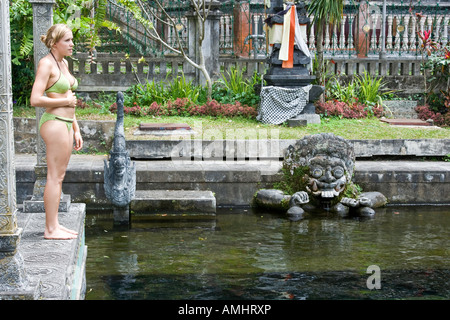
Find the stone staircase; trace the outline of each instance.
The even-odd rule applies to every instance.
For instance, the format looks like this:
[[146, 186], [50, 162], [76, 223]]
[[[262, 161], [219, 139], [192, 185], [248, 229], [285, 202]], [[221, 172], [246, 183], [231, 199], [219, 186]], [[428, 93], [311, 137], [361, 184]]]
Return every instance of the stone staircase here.
[[182, 216], [186, 218], [206, 218], [215, 216], [217, 206], [224, 207], [248, 207], [255, 192], [260, 188], [271, 185], [274, 173], [278, 171], [280, 165], [279, 161], [231, 161], [203, 159], [190, 161], [180, 160], [168, 160], [136, 161], [137, 176], [136, 181], [136, 191], [134, 199], [130, 202], [130, 209], [133, 214], [146, 214], [150, 213], [161, 216]]
[[418, 119], [418, 115], [415, 109], [417, 106], [417, 101], [401, 100], [395, 100], [391, 101], [384, 101], [385, 108], [386, 114], [386, 118], [380, 120], [391, 125], [404, 126], [432, 126], [434, 125], [432, 120], [425, 121], [420, 119]]

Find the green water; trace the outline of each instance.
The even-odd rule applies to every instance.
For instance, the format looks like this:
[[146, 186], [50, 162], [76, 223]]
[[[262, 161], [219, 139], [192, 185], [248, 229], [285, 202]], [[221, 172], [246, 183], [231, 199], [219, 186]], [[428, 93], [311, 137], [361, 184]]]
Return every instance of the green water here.
[[[219, 210], [215, 219], [196, 221], [175, 221], [166, 216], [158, 220], [142, 217], [133, 217], [131, 228], [114, 228], [111, 213], [88, 213], [86, 219], [86, 241], [88, 245], [86, 299], [287, 299], [450, 299], [450, 240], [450, 207], [388, 207], [377, 210], [376, 216], [370, 219], [340, 218], [330, 215], [310, 216], [301, 221], [293, 222], [281, 215], [243, 210]], [[372, 274], [366, 271], [371, 264], [379, 267], [381, 288], [369, 290], [367, 280]]]

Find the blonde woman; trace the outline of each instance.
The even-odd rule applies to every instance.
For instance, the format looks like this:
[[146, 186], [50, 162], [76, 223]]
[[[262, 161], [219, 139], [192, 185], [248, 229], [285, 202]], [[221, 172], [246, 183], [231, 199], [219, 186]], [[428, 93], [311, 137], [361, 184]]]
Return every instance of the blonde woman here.
[[42, 58], [39, 62], [36, 73], [35, 80], [32, 90], [30, 100], [32, 106], [45, 108], [39, 124], [40, 134], [46, 145], [47, 169], [47, 179], [44, 191], [44, 204], [46, 216], [44, 239], [56, 239], [61, 240], [77, 238], [77, 232], [66, 228], [59, 224], [58, 217], [58, 211], [62, 189], [62, 184], [73, 147], [76, 151], [82, 148], [83, 142], [75, 115], [76, 98], [74, 92], [78, 85], [77, 79], [69, 72], [68, 64], [64, 57], [71, 55], [73, 50], [73, 33], [65, 24], [56, 24], [49, 28], [46, 35], [41, 36], [41, 39], [49, 49], [49, 54]]

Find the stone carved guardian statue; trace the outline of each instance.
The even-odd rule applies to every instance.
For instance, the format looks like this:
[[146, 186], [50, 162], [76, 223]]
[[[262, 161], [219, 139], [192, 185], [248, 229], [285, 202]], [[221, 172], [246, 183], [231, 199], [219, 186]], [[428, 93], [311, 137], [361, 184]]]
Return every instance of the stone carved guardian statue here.
[[344, 216], [350, 213], [354, 213], [364, 216], [372, 216], [375, 212], [373, 208], [386, 204], [386, 199], [381, 193], [371, 192], [360, 194], [351, 180], [354, 171], [355, 157], [353, 147], [349, 142], [342, 138], [326, 133], [307, 136], [287, 148], [283, 165], [284, 180], [280, 183], [283, 190], [259, 190], [255, 198], [256, 204], [261, 206], [287, 210], [288, 216], [302, 217], [304, 212], [316, 212], [322, 210], [330, 211]]
[[117, 95], [117, 118], [115, 127], [113, 147], [112, 151], [110, 153], [109, 163], [104, 159], [104, 187], [106, 195], [113, 205], [120, 208], [127, 207], [135, 195], [136, 185], [136, 167], [134, 161], [132, 164], [126, 146], [124, 130], [124, 96], [120, 91]]

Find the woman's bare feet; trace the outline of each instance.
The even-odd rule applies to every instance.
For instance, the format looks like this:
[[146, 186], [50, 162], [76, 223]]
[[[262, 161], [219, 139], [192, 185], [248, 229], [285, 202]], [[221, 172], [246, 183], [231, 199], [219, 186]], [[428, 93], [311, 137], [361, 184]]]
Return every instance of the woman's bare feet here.
[[77, 237], [77, 235], [64, 230], [63, 228], [59, 227], [60, 228], [56, 228], [50, 232], [49, 230], [45, 229], [44, 234], [44, 238], [50, 240], [65, 240], [76, 239]]
[[64, 231], [74, 235], [78, 235], [78, 232], [75, 231], [67, 228], [61, 225], [59, 227]]

